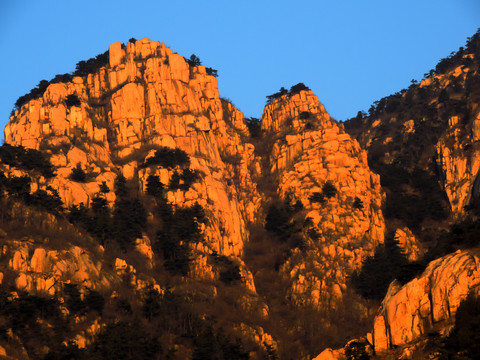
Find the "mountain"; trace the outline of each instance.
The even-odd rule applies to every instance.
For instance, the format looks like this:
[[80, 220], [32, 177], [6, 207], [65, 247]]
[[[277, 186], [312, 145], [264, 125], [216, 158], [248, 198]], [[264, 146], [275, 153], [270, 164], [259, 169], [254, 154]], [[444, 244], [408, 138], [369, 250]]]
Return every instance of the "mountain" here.
[[[478, 278], [474, 265], [456, 266], [470, 255], [446, 255], [459, 247], [475, 248], [477, 182], [476, 145], [478, 134], [478, 32], [466, 45], [419, 84], [375, 104], [368, 117], [364, 113], [342, 124], [332, 119], [312, 91], [302, 83], [269, 96], [261, 119], [245, 118], [230, 100], [219, 97], [216, 70], [203, 66], [195, 54], [187, 59], [149, 38], [110, 45], [108, 52], [78, 63], [75, 71], [41, 83], [29, 93], [19, 98], [5, 130], [5, 143], [0, 149], [2, 265], [0, 315], [2, 330], [0, 353], [8, 359], [102, 359], [108, 357], [132, 359], [311, 359], [328, 347], [346, 346], [343, 355], [362, 346], [388, 355], [390, 348], [407, 344], [424, 336], [430, 326], [397, 325], [408, 316], [391, 317], [392, 301], [406, 306], [408, 315], [419, 312], [408, 296], [425, 277], [437, 279], [436, 271], [458, 275], [457, 284], [466, 272], [471, 282], [449, 298], [448, 310], [432, 320], [450, 323], [461, 301], [476, 288]], [[450, 283], [442, 281], [434, 288], [443, 294]], [[420, 305], [423, 320], [431, 313]]]

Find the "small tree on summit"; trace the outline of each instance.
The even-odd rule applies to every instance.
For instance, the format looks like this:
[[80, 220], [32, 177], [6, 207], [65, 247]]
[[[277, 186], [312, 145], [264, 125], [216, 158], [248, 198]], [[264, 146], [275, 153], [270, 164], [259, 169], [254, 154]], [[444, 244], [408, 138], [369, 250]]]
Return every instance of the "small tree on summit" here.
[[200, 65], [201, 65], [201, 61], [200, 61], [199, 57], [198, 57], [194, 54], [193, 53], [187, 61], [188, 64], [192, 67], [196, 67]]
[[300, 91], [307, 90], [311, 90], [303, 83], [299, 83], [295, 85], [293, 85], [290, 89], [290, 95], [293, 95], [299, 93]]

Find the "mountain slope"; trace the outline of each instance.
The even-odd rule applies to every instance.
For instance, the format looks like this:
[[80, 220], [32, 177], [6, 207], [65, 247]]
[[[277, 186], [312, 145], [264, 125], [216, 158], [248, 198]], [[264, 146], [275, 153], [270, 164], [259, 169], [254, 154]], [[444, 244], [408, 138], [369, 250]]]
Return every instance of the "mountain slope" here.
[[[110, 45], [108, 52], [78, 63], [75, 72], [44, 81], [18, 101], [5, 130], [6, 144], [0, 147], [0, 224], [2, 241], [0, 311], [0, 355], [19, 359], [98, 358], [109, 357], [175, 359], [310, 359], [326, 348], [346, 344], [344, 355], [376, 349], [388, 357], [393, 346], [409, 347], [409, 341], [424, 341], [427, 317], [447, 298], [456, 304], [438, 318], [449, 325], [458, 305], [477, 284], [476, 272], [470, 284], [425, 310], [423, 302], [429, 296], [424, 283], [428, 277], [440, 294], [446, 294], [449, 280], [434, 282], [452, 273], [455, 280], [473, 268], [463, 260], [477, 256], [474, 249], [447, 256], [459, 248], [478, 248], [478, 190], [479, 90], [478, 33], [469, 40], [466, 48], [446, 59], [422, 82], [376, 103], [368, 112], [342, 124], [332, 120], [316, 96], [302, 83], [270, 95], [261, 119], [246, 118], [230, 101], [219, 97], [215, 70], [204, 66], [194, 54], [188, 60], [149, 38]], [[377, 315], [378, 299], [396, 277]], [[370, 330], [373, 322], [374, 335], [348, 342]], [[392, 308], [405, 309], [398, 318], [392, 315]], [[321, 356], [344, 356], [329, 350]]]

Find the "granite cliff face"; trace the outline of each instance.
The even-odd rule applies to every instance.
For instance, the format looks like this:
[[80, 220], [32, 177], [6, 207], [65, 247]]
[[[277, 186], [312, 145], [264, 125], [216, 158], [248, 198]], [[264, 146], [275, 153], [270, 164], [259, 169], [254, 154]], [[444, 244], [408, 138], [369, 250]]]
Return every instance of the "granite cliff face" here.
[[480, 140], [480, 111], [477, 105], [473, 107], [473, 120], [466, 124], [460, 123], [458, 116], [454, 116], [449, 119], [449, 126], [444, 135], [439, 141], [437, 145], [437, 152], [438, 156], [437, 163], [441, 170], [441, 181], [450, 202], [452, 209], [455, 213], [462, 213], [472, 203], [479, 192], [479, 173], [480, 169], [478, 140]]
[[[29, 102], [17, 111], [5, 130], [6, 143], [51, 152], [51, 161], [56, 167], [57, 177], [51, 182], [40, 180], [39, 187], [50, 185], [58, 191], [66, 206], [82, 203], [88, 204], [98, 191], [98, 184], [104, 181], [112, 190], [116, 173], [121, 172], [128, 179], [137, 182], [140, 191], [145, 191], [148, 175], [158, 175], [162, 184], [168, 184], [178, 169], [167, 169], [158, 167], [142, 168], [141, 164], [161, 147], [178, 148], [186, 152], [190, 158], [190, 168], [201, 173], [200, 179], [187, 191], [167, 191], [167, 200], [175, 206], [189, 206], [197, 202], [210, 214], [210, 223], [204, 231], [207, 239], [205, 248], [199, 248], [199, 256], [214, 251], [222, 255], [240, 257], [248, 237], [245, 227], [245, 221], [253, 218], [259, 205], [259, 196], [248, 169], [253, 162], [253, 147], [241, 141], [241, 136], [247, 132], [241, 113], [228, 104], [223, 105], [219, 97], [216, 78], [207, 74], [204, 66], [190, 67], [184, 58], [159, 43], [145, 39], [128, 44], [125, 50], [119, 42], [109, 47], [109, 64], [85, 78], [75, 76], [72, 82], [51, 84], [41, 98]], [[91, 179], [84, 184], [69, 180], [71, 172], [79, 164]], [[81, 102], [76, 106], [67, 106], [66, 99], [74, 94]], [[223, 159], [236, 158], [235, 167]], [[114, 202], [114, 195], [110, 192], [108, 201]]]
[[[5, 129], [6, 143], [48, 151], [58, 176], [51, 182], [39, 180], [39, 187], [50, 185], [57, 190], [66, 205], [89, 203], [104, 180], [111, 189], [117, 172], [122, 172], [127, 179], [138, 181], [139, 191], [145, 191], [148, 175], [158, 175], [162, 184], [168, 184], [176, 169], [144, 168], [139, 166], [160, 147], [179, 148], [189, 155], [192, 169], [201, 173], [201, 179], [187, 191], [168, 191], [167, 198], [172, 205], [188, 206], [197, 202], [211, 214], [210, 223], [204, 231], [207, 237], [206, 247], [198, 249], [197, 260], [203, 255], [214, 251], [222, 255], [241, 257], [248, 235], [245, 224], [257, 217], [260, 204], [260, 196], [252, 176], [260, 177], [264, 175], [254, 152], [254, 146], [244, 139], [249, 135], [243, 115], [228, 102], [219, 98], [216, 78], [207, 74], [204, 66], [191, 67], [184, 58], [159, 43], [144, 39], [123, 47], [118, 42], [109, 47], [109, 64], [85, 78], [75, 77], [71, 83], [50, 84], [41, 98], [29, 102], [19, 109]], [[304, 261], [289, 264], [284, 268], [295, 280], [293, 293], [304, 293], [315, 302], [331, 293], [340, 296], [348, 274], [359, 266], [366, 255], [371, 255], [375, 246], [383, 242], [383, 218], [380, 210], [382, 198], [378, 176], [369, 171], [365, 152], [329, 116], [311, 91], [302, 91], [292, 96], [284, 96], [268, 105], [262, 117], [262, 130], [275, 138], [271, 153], [266, 155], [271, 167], [263, 170], [278, 179], [280, 197], [290, 196], [305, 206], [306, 218], [312, 218], [311, 228], [322, 238], [310, 240], [308, 255], [314, 262], [331, 264], [333, 271], [317, 265], [313, 271], [302, 269]], [[328, 200], [327, 205], [313, 203], [308, 199], [328, 181], [338, 189], [338, 197]], [[92, 177], [82, 185], [68, 178], [78, 163]], [[66, 99], [73, 94], [81, 100], [79, 106], [67, 106]], [[360, 210], [352, 207], [357, 197], [363, 206]], [[320, 285], [327, 277], [332, 279], [328, 284]], [[115, 201], [112, 193], [108, 201]], [[340, 271], [339, 264], [347, 267]], [[254, 290], [251, 280], [248, 286]]]
[[379, 311], [379, 315], [375, 319], [374, 324], [373, 335], [375, 350], [381, 352], [391, 348], [401, 346], [413, 342], [426, 335], [428, 331], [435, 328], [440, 329], [446, 325], [450, 325], [462, 300], [465, 300], [469, 292], [479, 296], [480, 275], [478, 251], [459, 251], [431, 262], [423, 274], [402, 287], [395, 283], [392, 283]]

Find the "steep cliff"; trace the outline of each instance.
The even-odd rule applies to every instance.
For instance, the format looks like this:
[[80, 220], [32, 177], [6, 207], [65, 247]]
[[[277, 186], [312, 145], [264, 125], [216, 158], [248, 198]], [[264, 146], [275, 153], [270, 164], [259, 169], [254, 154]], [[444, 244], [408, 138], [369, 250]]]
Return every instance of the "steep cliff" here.
[[[50, 185], [58, 191], [66, 206], [83, 203], [87, 206], [98, 191], [98, 185], [104, 181], [111, 190], [116, 174], [120, 172], [129, 180], [136, 182], [140, 191], [145, 191], [148, 175], [158, 175], [163, 185], [168, 185], [179, 168], [166, 169], [156, 165], [147, 167], [141, 165], [161, 147], [177, 148], [187, 153], [190, 159], [190, 169], [200, 174], [200, 178], [186, 192], [181, 189], [168, 190], [166, 197], [174, 206], [188, 206], [197, 203], [212, 215], [205, 231], [205, 248], [199, 248], [200, 253], [216, 252], [223, 255], [240, 257], [248, 237], [245, 228], [245, 220], [254, 218], [259, 205], [259, 196], [250, 176], [249, 167], [253, 161], [253, 147], [241, 141], [241, 137], [247, 130], [241, 113], [227, 104], [223, 106], [219, 97], [216, 78], [207, 74], [204, 66], [190, 66], [181, 55], [175, 54], [163, 44], [145, 39], [127, 44], [126, 49], [118, 42], [109, 47], [109, 63], [85, 77], [75, 76], [71, 82], [50, 84], [42, 97], [30, 101], [17, 110], [5, 130], [5, 139], [7, 143], [45, 151], [51, 154], [51, 161], [56, 167], [57, 176], [51, 181], [39, 181], [42, 188]], [[79, 183], [70, 179], [71, 170], [79, 166], [88, 174], [88, 182]], [[66, 100], [73, 96], [80, 100], [73, 106]], [[113, 192], [108, 194], [108, 201], [114, 202]], [[234, 165], [227, 162], [235, 157]]]
[[[255, 219], [260, 205], [260, 197], [250, 172], [255, 169], [254, 146], [245, 141], [248, 133], [242, 113], [227, 101], [219, 98], [216, 78], [203, 66], [191, 63], [162, 44], [145, 39], [126, 44], [112, 43], [108, 52], [92, 60], [77, 64], [76, 74], [57, 77], [45, 86], [42, 92], [34, 92], [21, 98], [5, 130], [6, 147], [2, 159], [25, 151], [15, 146], [39, 150], [49, 158], [54, 171], [47, 176], [13, 161], [3, 164], [2, 194], [7, 189], [8, 201], [26, 202], [20, 208], [31, 205], [53, 212], [46, 202], [43, 207], [36, 199], [40, 195], [49, 200], [56, 198], [56, 215], [62, 219], [66, 217], [83, 229], [76, 244], [65, 243], [59, 247], [65, 234], [60, 230], [57, 242], [49, 246], [50, 233], [45, 237], [16, 238], [16, 230], [9, 231], [3, 254], [9, 276], [5, 285], [40, 296], [65, 298], [65, 284], [74, 284], [82, 294], [97, 290], [107, 297], [106, 303], [115, 302], [117, 290], [127, 294], [129, 306], [136, 308], [149, 299], [150, 287], [159, 292], [160, 299], [175, 285], [176, 309], [184, 316], [211, 317], [222, 306], [240, 307], [245, 314], [230, 320], [221, 314], [223, 326], [214, 321], [215, 332], [220, 325], [231, 334], [254, 346], [250, 350], [262, 353], [264, 344], [274, 345], [274, 340], [256, 323], [245, 323], [250, 316], [264, 319], [266, 306], [256, 299], [253, 278], [242, 259], [244, 243], [248, 241], [247, 222]], [[171, 336], [162, 346], [180, 349], [177, 356], [182, 357], [197, 346]], [[192, 328], [178, 325], [161, 332], [180, 335]], [[88, 338], [76, 343], [87, 347], [96, 339], [77, 329], [77, 335]], [[192, 296], [210, 300], [193, 301], [203, 309], [187, 310]], [[28, 179], [27, 193], [15, 190], [15, 184], [23, 184], [22, 179]], [[98, 327], [108, 331], [108, 318], [100, 317]], [[9, 212], [6, 202], [4, 220], [17, 217]], [[114, 229], [123, 221], [126, 225], [122, 234]], [[206, 281], [195, 286], [193, 279]], [[61, 199], [65, 207], [57, 208]], [[122, 185], [121, 174], [127, 181]], [[120, 240], [130, 237], [126, 244]], [[84, 66], [94, 63], [93, 69]], [[230, 297], [232, 291], [239, 296]]]

